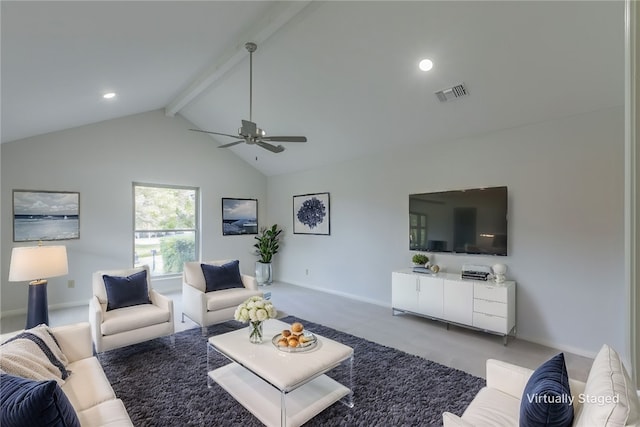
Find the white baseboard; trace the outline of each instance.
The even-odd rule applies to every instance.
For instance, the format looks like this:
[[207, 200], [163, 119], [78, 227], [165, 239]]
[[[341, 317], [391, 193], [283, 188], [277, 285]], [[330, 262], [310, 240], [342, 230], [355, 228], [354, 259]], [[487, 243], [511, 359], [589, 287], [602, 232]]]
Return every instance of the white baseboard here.
[[315, 290], [321, 292], [335, 295], [354, 300], [372, 304], [386, 308], [391, 309], [391, 305], [386, 302], [381, 301], [352, 294], [334, 290], [312, 286], [305, 284], [301, 283], [287, 282], [282, 281], [280, 282], [304, 288]]
[[87, 301], [78, 301], [70, 302], [55, 304], [49, 306], [49, 310], [51, 311], [59, 309], [64, 309], [77, 307], [82, 306], [87, 306], [87, 308], [89, 304], [89, 300], [85, 300]]
[[597, 351], [593, 352], [581, 348], [570, 346], [555, 342], [536, 338], [525, 335], [518, 333], [516, 337], [519, 339], [548, 347], [581, 356], [593, 359], [597, 355]]
[[0, 312], [0, 319], [4, 318], [17, 316], [21, 315], [25, 315], [26, 317], [26, 308], [22, 309], [19, 309], [7, 310]]
[[[48, 306], [48, 310], [51, 311], [61, 309], [76, 308], [74, 307], [87, 306], [87, 308], [89, 304], [89, 300], [85, 301], [76, 301], [54, 304]], [[19, 309], [6, 310], [0, 313], [0, 319], [9, 317], [20, 316], [26, 316], [27, 312], [27, 307]]]

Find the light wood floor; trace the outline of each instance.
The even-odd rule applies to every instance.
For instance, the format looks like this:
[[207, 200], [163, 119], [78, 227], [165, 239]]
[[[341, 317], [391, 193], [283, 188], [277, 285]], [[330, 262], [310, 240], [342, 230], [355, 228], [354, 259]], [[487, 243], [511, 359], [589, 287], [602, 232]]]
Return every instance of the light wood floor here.
[[[452, 326], [448, 331], [444, 323], [402, 314], [393, 316], [391, 309], [297, 286], [281, 283], [276, 283], [263, 289], [272, 293], [271, 299], [278, 310], [284, 315], [291, 315], [324, 325], [452, 367], [481, 377], [485, 377], [485, 362], [489, 357], [503, 360], [533, 369], [561, 351], [522, 340], [510, 338], [507, 346], [502, 345], [502, 337]], [[54, 326], [88, 320], [88, 305], [67, 309], [50, 311], [50, 325]], [[585, 381], [592, 362], [592, 359], [564, 352], [570, 377]], [[180, 292], [166, 294], [174, 300], [176, 332], [198, 326], [190, 320], [181, 321], [182, 304]], [[25, 316], [2, 318], [0, 331], [4, 333], [24, 328]]]

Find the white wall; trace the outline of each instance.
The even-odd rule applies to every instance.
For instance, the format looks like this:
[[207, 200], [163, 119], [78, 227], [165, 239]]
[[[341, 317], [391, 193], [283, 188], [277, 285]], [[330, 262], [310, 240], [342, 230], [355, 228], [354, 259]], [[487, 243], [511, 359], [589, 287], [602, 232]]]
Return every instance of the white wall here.
[[[221, 217], [221, 197], [255, 198], [259, 200], [259, 220], [266, 218], [266, 181], [264, 176], [228, 150], [221, 150], [209, 136], [186, 130], [192, 125], [181, 117], [167, 118], [162, 111], [156, 111], [2, 144], [1, 247], [2, 251], [1, 308], [3, 315], [26, 311], [27, 284], [7, 282], [11, 247], [35, 245], [35, 242], [14, 244], [12, 234], [12, 189], [80, 191], [80, 239], [61, 242], [68, 247], [69, 275], [48, 280], [48, 302], [52, 307], [87, 303], [91, 294], [91, 273], [99, 269], [120, 268], [132, 265], [133, 244], [132, 240], [133, 218], [132, 182], [170, 184], [199, 187], [201, 191], [202, 259], [239, 258], [244, 273], [253, 272], [255, 257], [249, 252], [253, 242], [252, 236], [222, 236]], [[180, 279], [153, 281], [158, 290], [180, 289]], [[75, 279], [75, 289], [66, 288], [68, 279]]]
[[[49, 301], [52, 306], [83, 303], [90, 297], [90, 274], [97, 269], [130, 266], [132, 254], [132, 181], [201, 187], [202, 208], [202, 259], [238, 257], [245, 272], [251, 272], [255, 258], [250, 253], [252, 237], [222, 237], [220, 197], [258, 198], [260, 225], [280, 223], [286, 230], [282, 251], [275, 258], [276, 279], [390, 306], [390, 272], [409, 265], [411, 253], [408, 249], [408, 194], [470, 187], [508, 185], [509, 191], [509, 257], [501, 258], [437, 254], [435, 261], [450, 271], [458, 271], [463, 262], [491, 264], [499, 260], [509, 265], [508, 277], [518, 282], [518, 336], [589, 356], [605, 341], [627, 354], [625, 311], [623, 209], [624, 165], [623, 108], [617, 108], [456, 141], [443, 141], [428, 150], [422, 147], [373, 154], [366, 158], [305, 172], [267, 178], [226, 150], [218, 150], [208, 136], [186, 131], [190, 124], [180, 117], [168, 118], [160, 110], [1, 145], [1, 314], [24, 311], [27, 293], [25, 284], [7, 282], [11, 247], [21, 245], [12, 242], [11, 189], [80, 191], [81, 239], [64, 242], [69, 252], [69, 276], [49, 280]], [[331, 193], [331, 236], [292, 235], [292, 195], [327, 191]], [[176, 288], [180, 281], [153, 282], [160, 289]], [[68, 279], [76, 280], [76, 289], [67, 289]]]
[[[458, 271], [464, 262], [492, 264], [498, 261], [508, 264], [508, 278], [517, 281], [518, 337], [582, 354], [593, 355], [605, 341], [627, 355], [624, 274], [624, 111], [621, 107], [455, 141], [444, 141], [430, 148], [398, 149], [321, 169], [269, 178], [269, 218], [286, 228], [282, 252], [277, 256], [275, 269], [276, 279], [389, 306], [391, 270], [409, 267], [411, 254], [408, 248], [408, 195], [412, 193], [506, 185], [509, 191], [509, 256], [505, 258], [438, 254], [434, 260], [448, 271]], [[330, 191], [331, 236], [292, 235], [292, 195]]]

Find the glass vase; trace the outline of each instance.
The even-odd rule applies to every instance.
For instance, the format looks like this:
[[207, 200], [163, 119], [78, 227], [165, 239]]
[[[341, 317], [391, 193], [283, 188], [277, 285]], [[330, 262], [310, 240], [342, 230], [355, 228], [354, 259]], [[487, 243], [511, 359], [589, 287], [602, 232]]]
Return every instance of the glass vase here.
[[272, 284], [272, 263], [264, 263], [257, 261], [256, 264], [256, 273], [255, 277], [259, 286], [267, 286]]
[[259, 321], [249, 322], [250, 335], [249, 336], [250, 342], [256, 344], [262, 343], [263, 337], [263, 322]]

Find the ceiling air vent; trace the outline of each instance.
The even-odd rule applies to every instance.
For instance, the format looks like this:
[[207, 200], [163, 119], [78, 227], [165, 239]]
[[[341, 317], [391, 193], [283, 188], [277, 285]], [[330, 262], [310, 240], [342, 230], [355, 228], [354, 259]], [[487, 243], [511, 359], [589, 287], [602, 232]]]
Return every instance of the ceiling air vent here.
[[457, 98], [463, 97], [468, 95], [468, 92], [463, 82], [462, 84], [457, 85], [450, 88], [444, 89], [435, 93], [438, 98], [441, 102], [445, 102], [450, 101]]

